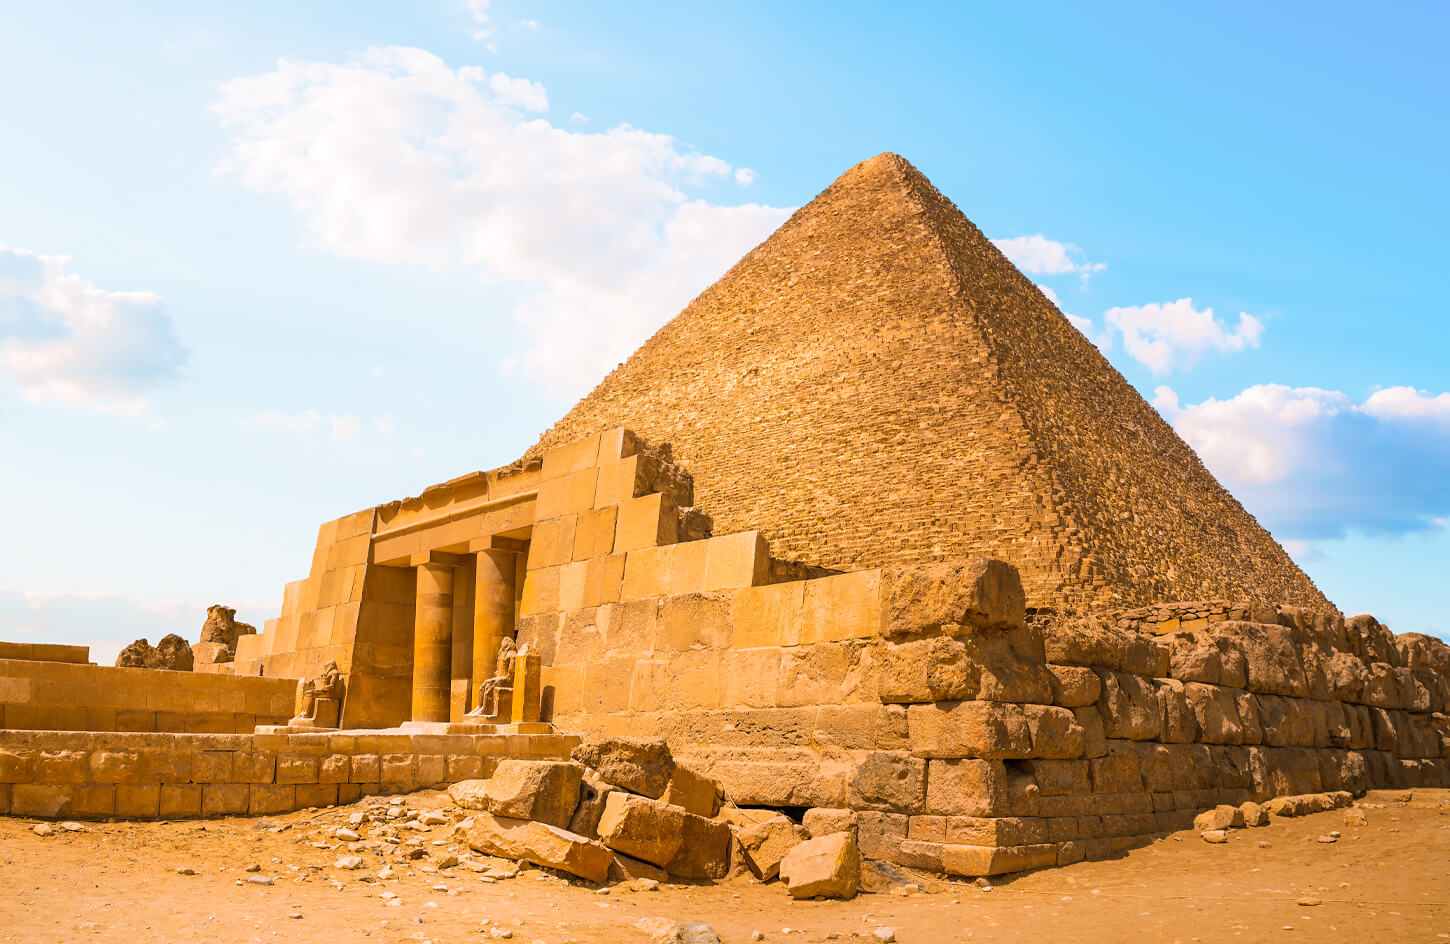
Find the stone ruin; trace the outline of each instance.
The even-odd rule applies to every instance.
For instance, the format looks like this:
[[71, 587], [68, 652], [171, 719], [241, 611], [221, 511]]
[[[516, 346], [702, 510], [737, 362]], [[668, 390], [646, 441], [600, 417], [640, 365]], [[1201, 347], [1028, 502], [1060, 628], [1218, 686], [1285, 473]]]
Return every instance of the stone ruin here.
[[115, 666], [192, 672], [194, 665], [194, 658], [192, 648], [183, 637], [176, 634], [167, 634], [155, 647], [151, 646], [145, 637], [134, 641], [120, 651]]
[[201, 632], [199, 642], [191, 647], [196, 665], [205, 666], [232, 663], [235, 658], [237, 642], [241, 636], [254, 635], [257, 631], [253, 625], [235, 620], [235, 609], [218, 604], [208, 607], [206, 619]]
[[[1373, 787], [1450, 786], [1450, 647], [1430, 636], [1395, 635], [1370, 616], [1343, 616], [1084, 337], [914, 167], [889, 154], [854, 167], [697, 299], [511, 466], [467, 475], [321, 525], [308, 576], [285, 587], [280, 615], [259, 634], [230, 634], [231, 611], [218, 610], [205, 673], [95, 667], [68, 647], [0, 647], [0, 812], [38, 816], [167, 818], [289, 810], [426, 787], [450, 787], [474, 810], [472, 842], [592, 878], [620, 874], [713, 878], [722, 867], [676, 863], [685, 846], [728, 847], [729, 866], [844, 895], [855, 861], [866, 887], [901, 869], [977, 877], [1101, 858], [1205, 819], [1225, 825], [1337, 802]], [[620, 737], [649, 739], [661, 773], [650, 782], [618, 783]]]

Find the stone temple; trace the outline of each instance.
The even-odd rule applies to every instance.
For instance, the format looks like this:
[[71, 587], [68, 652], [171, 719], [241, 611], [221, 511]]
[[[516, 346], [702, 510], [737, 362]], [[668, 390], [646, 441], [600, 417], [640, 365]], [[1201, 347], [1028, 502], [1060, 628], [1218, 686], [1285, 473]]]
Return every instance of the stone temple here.
[[682, 765], [716, 783], [727, 807], [770, 807], [807, 822], [850, 823], [865, 858], [958, 875], [985, 875], [1097, 858], [1191, 823], [1206, 808], [1294, 795], [1395, 786], [1450, 786], [1450, 649], [1437, 638], [1394, 634], [1370, 617], [1341, 615], [1160, 417], [977, 228], [904, 159], [886, 153], [852, 168], [689, 305], [510, 466], [464, 476], [321, 525], [309, 575], [285, 588], [280, 616], [258, 634], [233, 634], [188, 672], [87, 665], [85, 650], [0, 644], [0, 808], [18, 815], [163, 818], [287, 810], [487, 776], [505, 759], [564, 759], [581, 741], [620, 736], [662, 738]]

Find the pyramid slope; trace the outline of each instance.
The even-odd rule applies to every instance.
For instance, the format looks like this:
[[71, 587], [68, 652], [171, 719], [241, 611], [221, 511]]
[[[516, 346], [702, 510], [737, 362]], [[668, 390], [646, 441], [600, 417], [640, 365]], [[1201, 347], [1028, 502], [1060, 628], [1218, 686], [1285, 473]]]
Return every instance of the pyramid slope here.
[[690, 304], [545, 434], [532, 453], [620, 424], [673, 447], [695, 476], [697, 503], [716, 518], [717, 532], [761, 528], [777, 555], [844, 569], [967, 555], [997, 556], [1019, 566], [1033, 604], [1070, 608], [1216, 597], [1328, 607], [1328, 602], [1270, 537], [1215, 480], [1163, 420], [1005, 257], [907, 161], [885, 153], [852, 168]]

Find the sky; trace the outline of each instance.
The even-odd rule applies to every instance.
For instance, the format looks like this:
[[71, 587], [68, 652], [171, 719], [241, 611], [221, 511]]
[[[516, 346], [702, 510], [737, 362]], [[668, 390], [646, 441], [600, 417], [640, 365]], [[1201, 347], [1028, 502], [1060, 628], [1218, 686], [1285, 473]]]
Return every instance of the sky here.
[[225, 603], [259, 626], [279, 610], [283, 583], [305, 576], [320, 523], [517, 457], [603, 375], [789, 215], [856, 162], [890, 149], [912, 161], [1047, 292], [1344, 611], [1374, 613], [1398, 632], [1450, 630], [1450, 326], [1442, 293], [1450, 212], [1450, 78], [1440, 46], [1450, 24], [1445, 5], [1255, 4], [580, 4], [470, 0], [385, 3], [2, 3], [0, 16], [0, 492], [9, 497], [0, 544], [0, 639], [86, 643], [104, 664], [129, 640], [175, 632], [195, 640], [209, 603]]

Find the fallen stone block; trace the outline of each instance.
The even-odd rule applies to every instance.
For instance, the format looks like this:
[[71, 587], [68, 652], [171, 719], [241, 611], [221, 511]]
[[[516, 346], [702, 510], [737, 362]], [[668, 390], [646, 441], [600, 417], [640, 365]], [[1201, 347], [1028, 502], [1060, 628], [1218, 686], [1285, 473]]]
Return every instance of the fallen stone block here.
[[857, 829], [858, 815], [856, 811], [848, 809], [822, 808], [812, 808], [805, 812], [802, 819], [802, 825], [813, 839], [839, 832], [853, 832]]
[[700, 922], [678, 922], [662, 917], [641, 918], [636, 924], [637, 928], [649, 936], [647, 940], [653, 944], [720, 944], [720, 939], [712, 927]]
[[802, 827], [798, 826], [782, 815], [777, 815], [774, 819], [738, 830], [736, 835], [741, 847], [745, 863], [755, 877], [767, 883], [778, 876], [780, 863], [793, 848], [810, 838], [810, 834]]
[[598, 823], [602, 816], [607, 798], [617, 789], [586, 772], [581, 783], [579, 803], [567, 827], [572, 832], [594, 839], [598, 839]]
[[487, 789], [488, 781], [483, 779], [472, 779], [457, 782], [448, 787], [448, 793], [454, 804], [465, 809], [478, 810], [487, 810]]
[[1239, 808], [1243, 815], [1244, 825], [1248, 827], [1260, 827], [1268, 825], [1269, 815], [1263, 804], [1256, 803], [1251, 800], [1240, 804]]
[[1206, 842], [1216, 844], [1222, 844], [1228, 842], [1228, 835], [1225, 829], [1215, 829], [1213, 830], [1205, 830], [1200, 833], [1202, 839]]
[[616, 852], [609, 867], [609, 880], [616, 883], [643, 880], [663, 883], [668, 881], [668, 875], [664, 869], [647, 862]]
[[499, 763], [492, 777], [487, 780], [484, 792], [487, 810], [497, 816], [533, 820], [562, 828], [567, 827], [578, 805], [584, 768], [580, 764], [560, 761], [533, 761], [506, 759]]
[[597, 883], [607, 879], [613, 854], [604, 845], [560, 828], [543, 823], [495, 816], [487, 811], [475, 814], [466, 833], [466, 842], [473, 849], [484, 854], [515, 860], [523, 860], [539, 866], [557, 869]]
[[664, 867], [671, 876], [688, 879], [715, 880], [728, 876], [734, 832], [727, 824], [686, 813], [684, 818], [681, 847]]
[[1198, 814], [1194, 819], [1193, 828], [1201, 832], [1205, 831], [1220, 830], [1231, 828], [1242, 828], [1245, 824], [1244, 812], [1238, 807], [1224, 804]]
[[667, 744], [664, 740], [616, 737], [580, 745], [574, 749], [571, 755], [574, 760], [594, 769], [599, 779], [628, 791], [654, 799], [660, 798], [668, 786], [676, 764]]
[[[716, 818], [733, 826], [744, 828], [771, 820], [780, 815], [776, 810], [768, 808], [744, 808], [732, 806], [723, 806], [717, 814]], [[849, 813], [850, 811], [840, 811]]]
[[714, 817], [719, 809], [720, 786], [715, 780], [698, 773], [686, 766], [676, 763], [661, 798], [663, 802], [678, 806], [693, 814], [707, 818]]
[[805, 841], [794, 847], [780, 863], [779, 873], [793, 898], [800, 899], [820, 897], [843, 899], [853, 898], [859, 890], [861, 875], [861, 860], [854, 836], [846, 831]]
[[895, 865], [884, 861], [867, 859], [862, 863], [860, 890], [872, 893], [902, 893], [912, 890], [921, 890], [922, 886], [916, 878]]
[[[599, 840], [610, 849], [662, 867], [666, 866], [681, 849], [687, 813], [678, 807], [622, 792], [613, 792], [608, 797], [598, 825]], [[720, 824], [728, 833], [729, 825]]]

